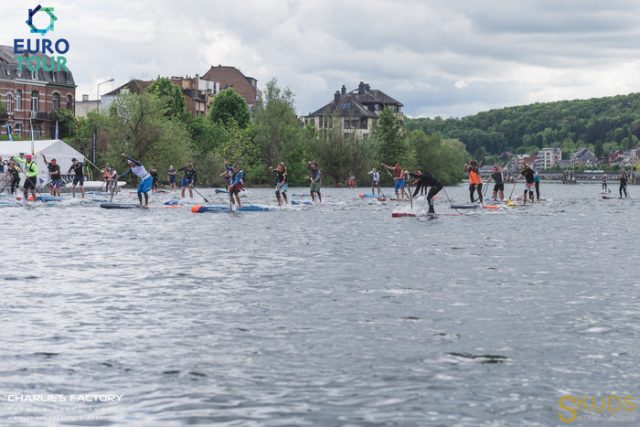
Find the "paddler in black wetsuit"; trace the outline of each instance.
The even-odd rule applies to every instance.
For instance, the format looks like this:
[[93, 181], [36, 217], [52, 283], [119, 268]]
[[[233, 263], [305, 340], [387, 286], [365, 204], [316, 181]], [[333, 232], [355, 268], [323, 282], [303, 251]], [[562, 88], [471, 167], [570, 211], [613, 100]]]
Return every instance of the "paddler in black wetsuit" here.
[[627, 181], [626, 172], [622, 171], [619, 177], [620, 187], [619, 185], [619, 190], [620, 198], [622, 198], [623, 192], [626, 199], [629, 196], [626, 189], [627, 187]]
[[534, 203], [535, 174], [535, 173], [526, 163], [523, 169], [521, 175], [525, 177], [525, 187], [523, 199], [523, 204], [526, 204], [527, 198], [527, 192], [531, 203]]
[[428, 213], [432, 214], [435, 213], [433, 203], [433, 198], [443, 187], [439, 180], [429, 173], [426, 172], [417, 171], [408, 175], [415, 179], [414, 180], [415, 189], [412, 197], [416, 197], [419, 193], [421, 189], [426, 189], [426, 187], [430, 187], [430, 189], [427, 196], [427, 200], [429, 207]]
[[[503, 201], [504, 197], [504, 184], [503, 175], [501, 170], [498, 166], [494, 166], [492, 170], [491, 178], [492, 178], [494, 182], [493, 195], [492, 194], [493, 200]], [[497, 199], [498, 193], [499, 195], [499, 199]]]

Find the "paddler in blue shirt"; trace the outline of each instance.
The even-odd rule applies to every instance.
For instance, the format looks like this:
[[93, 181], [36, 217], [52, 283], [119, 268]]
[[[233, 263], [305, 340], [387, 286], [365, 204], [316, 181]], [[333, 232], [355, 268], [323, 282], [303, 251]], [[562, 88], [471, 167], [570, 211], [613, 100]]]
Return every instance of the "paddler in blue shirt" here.
[[[129, 169], [119, 177], [123, 178], [131, 174], [133, 174], [139, 177], [140, 181], [137, 189], [137, 193], [139, 200], [141, 206], [148, 207], [148, 193], [152, 188], [153, 178], [145, 169], [141, 162], [123, 153], [121, 155], [126, 159]], [[143, 206], [142, 197], [143, 193], [145, 201]]]
[[[232, 207], [237, 202], [238, 207], [241, 207], [241, 203], [239, 193], [243, 188], [243, 183], [244, 173], [238, 164], [234, 164], [232, 169], [233, 173], [231, 181], [229, 188], [229, 194], [230, 200]], [[235, 195], [235, 200], [233, 199]]]

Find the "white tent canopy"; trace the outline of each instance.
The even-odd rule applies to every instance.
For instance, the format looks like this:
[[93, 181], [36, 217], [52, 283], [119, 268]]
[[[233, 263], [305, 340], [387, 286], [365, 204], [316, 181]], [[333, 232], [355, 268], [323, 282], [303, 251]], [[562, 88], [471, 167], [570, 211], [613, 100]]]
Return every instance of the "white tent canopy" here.
[[[49, 162], [54, 158], [60, 166], [62, 174], [66, 174], [72, 164], [70, 159], [75, 158], [79, 161], [84, 161], [84, 156], [79, 152], [61, 140], [35, 140], [33, 144], [35, 156], [34, 157], [39, 168], [38, 181], [38, 186], [45, 186], [49, 181], [48, 169], [41, 155], [44, 154]], [[9, 160], [13, 156], [17, 156], [21, 153], [28, 154], [32, 154], [32, 141], [0, 141], [0, 156], [5, 160]]]

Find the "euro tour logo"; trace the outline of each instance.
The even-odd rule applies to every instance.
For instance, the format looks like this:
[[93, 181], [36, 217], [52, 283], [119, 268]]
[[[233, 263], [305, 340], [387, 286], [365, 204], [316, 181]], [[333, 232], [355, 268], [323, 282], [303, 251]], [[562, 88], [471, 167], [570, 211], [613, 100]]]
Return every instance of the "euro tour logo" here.
[[[18, 74], [21, 74], [24, 66], [33, 73], [39, 70], [48, 71], [69, 71], [66, 65], [68, 61], [64, 55], [69, 51], [70, 46], [68, 41], [63, 38], [55, 40], [44, 37], [48, 34], [54, 31], [55, 24], [58, 19], [54, 12], [54, 8], [38, 5], [28, 11], [28, 18], [25, 22], [29, 26], [31, 34], [38, 34], [42, 38], [28, 39], [18, 38], [14, 39], [14, 52], [18, 67]], [[49, 56], [51, 60], [47, 61], [45, 55]]]

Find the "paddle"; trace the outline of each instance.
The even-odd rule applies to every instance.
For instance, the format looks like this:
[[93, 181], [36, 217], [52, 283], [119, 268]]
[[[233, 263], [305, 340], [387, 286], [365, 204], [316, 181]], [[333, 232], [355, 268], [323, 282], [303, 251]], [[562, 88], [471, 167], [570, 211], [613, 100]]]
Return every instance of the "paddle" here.
[[203, 198], [206, 203], [210, 203], [208, 199], [201, 194], [195, 187], [191, 188], [199, 195]]
[[407, 179], [406, 181], [407, 183], [407, 187], [409, 191], [408, 193], [409, 197], [410, 204], [412, 211], [413, 209], [412, 190], [411, 191], [410, 177], [408, 173], [408, 171], [405, 175]]
[[507, 200], [508, 205], [510, 202], [511, 204], [511, 198], [515, 190], [517, 183], [522, 175], [523, 174], [519, 174], [516, 179], [515, 181], [512, 189], [508, 199]]

